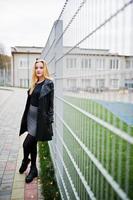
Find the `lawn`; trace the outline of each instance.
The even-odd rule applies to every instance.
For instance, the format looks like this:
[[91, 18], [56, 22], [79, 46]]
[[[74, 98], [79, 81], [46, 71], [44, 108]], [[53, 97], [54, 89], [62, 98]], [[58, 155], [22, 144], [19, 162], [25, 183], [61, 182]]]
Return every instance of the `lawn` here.
[[[75, 134], [102, 165], [106, 170], [120, 186], [130, 199], [133, 199], [133, 146], [106, 128], [105, 128], [93, 120], [89, 118], [82, 113], [77, 110], [64, 102], [64, 119], [67, 124]], [[94, 194], [97, 199], [120, 199], [116, 193], [108, 183], [101, 173], [87, 155], [67, 128], [64, 125], [64, 131], [63, 138], [67, 147], [71, 153], [74, 159], [76, 164], [84, 176], [86, 181], [90, 187]], [[112, 125], [125, 132], [126, 134], [133, 135], [133, 127], [127, 124], [118, 117], [108, 110], [102, 105], [95, 101], [81, 98], [70, 97], [66, 96], [65, 100], [74, 105], [88, 112]], [[73, 181], [73, 183], [77, 191], [80, 198], [88, 199], [86, 191], [81, 181], [72, 164], [68, 154], [64, 147], [64, 160]]]

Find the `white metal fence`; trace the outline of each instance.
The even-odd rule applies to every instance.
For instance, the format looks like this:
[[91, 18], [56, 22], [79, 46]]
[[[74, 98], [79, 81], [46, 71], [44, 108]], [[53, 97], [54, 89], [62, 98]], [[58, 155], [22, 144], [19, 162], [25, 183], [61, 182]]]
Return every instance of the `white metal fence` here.
[[54, 24], [41, 57], [45, 59], [48, 63], [50, 72], [53, 77], [55, 85], [55, 111], [54, 136], [53, 140], [50, 144], [51, 155], [54, 163], [56, 175], [61, 194], [62, 199], [79, 199], [83, 200], [94, 199], [102, 200], [127, 199], [133, 199], [133, 45], [132, 41], [133, 31], [132, 23], [133, 21], [133, 0], [67, 0], [58, 19]]

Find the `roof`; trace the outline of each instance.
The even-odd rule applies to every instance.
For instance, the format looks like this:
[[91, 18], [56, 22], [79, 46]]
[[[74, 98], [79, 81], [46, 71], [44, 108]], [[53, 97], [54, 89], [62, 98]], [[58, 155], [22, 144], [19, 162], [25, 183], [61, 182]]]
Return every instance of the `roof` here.
[[11, 54], [16, 53], [41, 53], [43, 49], [43, 47], [31, 46], [13, 46], [15, 47], [11, 47]]

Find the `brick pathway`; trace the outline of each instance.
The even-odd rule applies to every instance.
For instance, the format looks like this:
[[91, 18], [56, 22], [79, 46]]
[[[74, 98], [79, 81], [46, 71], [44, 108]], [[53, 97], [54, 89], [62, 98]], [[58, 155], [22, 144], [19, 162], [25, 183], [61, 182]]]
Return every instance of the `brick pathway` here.
[[16, 89], [11, 88], [11, 90], [4, 90], [0, 87], [0, 200], [31, 200], [29, 199], [39, 200], [43, 199], [42, 195], [41, 194], [41, 187], [39, 179], [35, 178], [30, 184], [26, 184], [25, 181], [25, 177], [28, 172], [29, 168], [27, 170], [24, 174], [19, 174], [18, 170], [21, 163], [22, 157], [22, 143], [26, 135], [26, 134], [20, 137], [18, 135], [20, 124], [21, 117], [23, 112], [26, 99], [26, 90], [24, 89], [20, 89], [16, 88]]

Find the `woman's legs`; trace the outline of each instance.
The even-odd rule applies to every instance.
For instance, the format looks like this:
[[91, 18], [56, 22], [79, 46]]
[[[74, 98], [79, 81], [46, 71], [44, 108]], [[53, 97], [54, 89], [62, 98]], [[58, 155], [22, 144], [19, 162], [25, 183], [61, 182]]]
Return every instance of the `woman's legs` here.
[[32, 141], [31, 139], [31, 135], [29, 134], [28, 134], [25, 139], [23, 143], [23, 152], [24, 160], [23, 158], [24, 161], [28, 160], [29, 155], [30, 153]]
[[30, 153], [31, 155], [31, 164], [34, 164], [32, 165], [36, 164], [37, 150], [37, 142], [36, 138], [29, 134], [28, 134], [25, 139], [23, 145], [24, 160], [26, 161], [28, 159], [29, 155]]
[[31, 161], [31, 165], [30, 170], [28, 174], [25, 179], [26, 183], [30, 183], [34, 178], [38, 176], [38, 173], [36, 165], [37, 150], [37, 141], [35, 137], [31, 136], [30, 137], [29, 135], [28, 140], [30, 140], [30, 149]]
[[31, 154], [31, 167], [34, 166], [36, 167], [36, 163], [37, 153], [37, 141], [33, 136], [34, 140], [32, 142], [30, 154]]
[[36, 168], [36, 164], [37, 150], [37, 142], [36, 138], [32, 136], [29, 134], [28, 134], [25, 139], [23, 143], [23, 152], [24, 156], [21, 166], [19, 170], [20, 173], [22, 173], [26, 170], [29, 163], [30, 162], [29, 155], [30, 153], [31, 159], [31, 166], [35, 166]]

